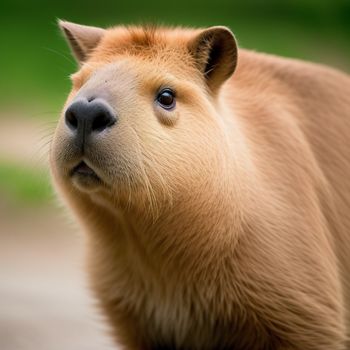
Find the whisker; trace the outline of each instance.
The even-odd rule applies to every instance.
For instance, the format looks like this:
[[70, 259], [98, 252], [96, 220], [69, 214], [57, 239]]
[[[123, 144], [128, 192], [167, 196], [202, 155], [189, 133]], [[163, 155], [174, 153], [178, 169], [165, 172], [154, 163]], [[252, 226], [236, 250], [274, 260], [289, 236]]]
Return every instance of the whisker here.
[[61, 57], [62, 57], [69, 62], [75, 65], [76, 63], [72, 58], [64, 54], [63, 53], [51, 48], [47, 47], [41, 47], [44, 49]]
[[130, 125], [129, 125], [131, 130], [132, 130], [136, 138], [137, 149], [138, 153], [138, 159], [142, 173], [147, 197], [149, 202], [149, 211], [148, 209], [149, 215], [153, 218], [154, 222], [159, 216], [159, 208], [157, 198], [154, 187], [153, 187], [151, 183], [145, 167], [144, 160], [142, 154], [140, 143], [139, 136], [134, 128]]
[[[45, 116], [52, 115], [59, 116], [61, 112], [62, 111], [40, 111], [42, 112], [30, 113], [28, 116], [31, 118], [37, 118]], [[57, 123], [56, 119], [51, 121], [47, 121], [44, 123]]]

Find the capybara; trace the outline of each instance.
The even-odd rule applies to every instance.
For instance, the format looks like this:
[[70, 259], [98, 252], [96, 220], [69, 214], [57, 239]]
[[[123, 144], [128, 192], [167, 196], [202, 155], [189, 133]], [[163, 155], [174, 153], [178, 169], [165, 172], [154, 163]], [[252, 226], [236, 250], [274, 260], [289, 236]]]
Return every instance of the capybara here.
[[203, 29], [172, 28], [153, 26], [120, 26], [104, 29], [60, 21], [60, 26], [79, 64], [79, 71], [72, 75], [72, 90], [63, 109], [51, 146], [51, 169], [56, 188], [81, 225], [87, 236], [87, 266], [92, 288], [110, 325], [117, 344], [125, 349], [240, 350], [331, 350], [350, 349], [347, 342], [350, 319], [350, 79], [348, 75], [321, 65], [254, 52], [239, 48], [230, 29], [220, 26]]

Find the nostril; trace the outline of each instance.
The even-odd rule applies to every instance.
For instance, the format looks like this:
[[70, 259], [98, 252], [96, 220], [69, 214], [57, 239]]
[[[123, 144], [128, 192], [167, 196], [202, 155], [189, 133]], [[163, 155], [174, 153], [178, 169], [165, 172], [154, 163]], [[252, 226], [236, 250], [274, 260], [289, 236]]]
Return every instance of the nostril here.
[[116, 123], [117, 119], [115, 112], [109, 105], [108, 103], [101, 99], [96, 99], [90, 102], [86, 99], [81, 98], [72, 103], [67, 109], [65, 113], [65, 122], [68, 128], [75, 133], [78, 138], [84, 136], [84, 140], [91, 132], [101, 132], [105, 129], [112, 126]]
[[116, 120], [115, 116], [113, 115], [108, 111], [101, 111], [100, 113], [96, 114], [95, 118], [93, 120], [91, 128], [92, 128], [92, 131], [98, 131], [98, 132], [102, 131], [108, 127], [113, 126], [111, 125], [115, 124]]
[[78, 125], [78, 120], [74, 113], [70, 110], [67, 110], [65, 114], [65, 117], [66, 123], [70, 129], [75, 130], [77, 129]]

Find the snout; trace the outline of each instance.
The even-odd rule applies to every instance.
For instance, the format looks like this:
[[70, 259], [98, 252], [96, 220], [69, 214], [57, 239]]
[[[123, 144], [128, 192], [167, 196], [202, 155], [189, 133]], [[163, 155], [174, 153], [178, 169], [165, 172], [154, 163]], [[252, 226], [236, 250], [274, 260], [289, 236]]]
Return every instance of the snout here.
[[117, 117], [111, 106], [104, 100], [100, 98], [92, 99], [80, 98], [74, 101], [65, 111], [65, 124], [73, 134], [75, 144], [83, 151], [86, 143], [93, 135], [97, 136], [107, 129], [112, 127], [117, 121]]

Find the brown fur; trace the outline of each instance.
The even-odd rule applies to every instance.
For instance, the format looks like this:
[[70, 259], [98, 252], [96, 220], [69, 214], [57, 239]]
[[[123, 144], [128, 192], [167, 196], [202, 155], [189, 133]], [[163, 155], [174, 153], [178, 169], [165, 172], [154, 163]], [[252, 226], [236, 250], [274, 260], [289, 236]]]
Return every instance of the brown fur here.
[[[95, 47], [85, 53], [81, 68], [73, 77], [73, 88], [66, 106], [77, 96], [97, 95], [105, 97], [118, 113], [118, 122], [108, 134], [88, 152], [95, 171], [105, 181], [100, 187], [74, 183], [68, 175], [70, 167], [78, 161], [70, 148], [63, 119], [59, 122], [52, 148], [52, 171], [56, 186], [87, 232], [88, 242], [88, 265], [92, 286], [111, 325], [115, 339], [127, 349], [222, 349], [331, 350], [350, 349], [347, 340], [350, 318], [349, 254], [350, 246], [350, 80], [347, 75], [323, 66], [238, 49], [238, 65], [231, 79], [224, 82], [235, 66], [234, 45], [226, 46], [230, 39], [225, 31], [220, 56], [210, 75], [201, 70], [203, 63], [190, 49], [203, 41], [203, 30], [155, 28], [117, 27], [104, 31]], [[177, 108], [171, 112], [165, 112], [153, 104], [154, 94], [161, 85], [176, 88]], [[74, 24], [64, 23], [60, 25], [74, 32]], [[79, 43], [87, 39], [82, 36], [74, 39]], [[226, 59], [230, 52], [233, 64]], [[210, 36], [205, 44], [212, 45]]]

